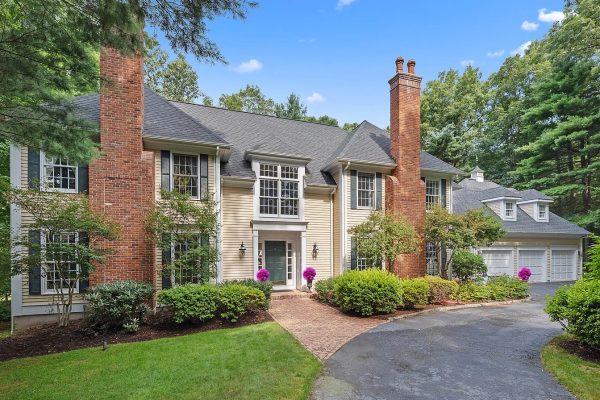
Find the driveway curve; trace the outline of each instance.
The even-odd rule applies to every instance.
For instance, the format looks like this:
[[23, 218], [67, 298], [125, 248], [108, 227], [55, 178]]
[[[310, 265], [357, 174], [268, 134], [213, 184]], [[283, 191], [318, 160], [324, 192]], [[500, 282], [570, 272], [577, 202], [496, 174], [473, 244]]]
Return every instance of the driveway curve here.
[[544, 312], [545, 295], [553, 293], [560, 284], [532, 284], [531, 301], [505, 306], [481, 307], [450, 311], [440, 311], [383, 324], [354, 338], [327, 360], [322, 376], [317, 381], [313, 390], [313, 399], [477, 399], [570, 399], [574, 398], [541, 367], [540, 348], [553, 337], [561, 333], [560, 325], [550, 321]]

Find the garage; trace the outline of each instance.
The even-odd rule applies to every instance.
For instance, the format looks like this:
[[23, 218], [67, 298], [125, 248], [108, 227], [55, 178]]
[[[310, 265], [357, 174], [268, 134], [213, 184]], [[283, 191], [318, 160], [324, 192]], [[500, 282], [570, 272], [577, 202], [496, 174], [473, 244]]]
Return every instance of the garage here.
[[529, 280], [531, 282], [546, 282], [546, 268], [547, 262], [545, 249], [519, 249], [518, 270], [525, 267], [531, 270], [532, 274]]
[[576, 250], [557, 250], [553, 249], [552, 251], [551, 280], [554, 281], [567, 281], [576, 279]]
[[494, 276], [507, 275], [512, 276], [514, 275], [513, 262], [512, 250], [482, 250], [481, 253], [482, 256], [488, 269], [487, 274], [489, 276]]

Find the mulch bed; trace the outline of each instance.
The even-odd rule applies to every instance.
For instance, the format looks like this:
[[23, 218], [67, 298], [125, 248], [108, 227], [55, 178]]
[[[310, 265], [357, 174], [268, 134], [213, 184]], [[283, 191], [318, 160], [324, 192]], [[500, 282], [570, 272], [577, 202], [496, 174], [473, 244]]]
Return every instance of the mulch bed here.
[[600, 363], [600, 349], [595, 349], [584, 345], [579, 342], [573, 337], [567, 337], [565, 338], [561, 338], [561, 340], [556, 340], [551, 343], [562, 349], [568, 353], [579, 357], [584, 360], [593, 362]]
[[59, 327], [55, 324], [46, 324], [30, 328], [4, 339], [0, 340], [0, 361], [67, 351], [76, 349], [92, 347], [101, 347], [105, 341], [107, 344], [126, 343], [144, 341], [186, 335], [204, 331], [256, 324], [273, 320], [265, 310], [257, 313], [245, 315], [236, 323], [231, 323], [218, 319], [201, 324], [184, 324], [178, 325], [168, 321], [159, 314], [150, 316], [136, 333], [116, 332], [96, 335], [90, 334], [84, 320], [71, 321], [67, 327]]

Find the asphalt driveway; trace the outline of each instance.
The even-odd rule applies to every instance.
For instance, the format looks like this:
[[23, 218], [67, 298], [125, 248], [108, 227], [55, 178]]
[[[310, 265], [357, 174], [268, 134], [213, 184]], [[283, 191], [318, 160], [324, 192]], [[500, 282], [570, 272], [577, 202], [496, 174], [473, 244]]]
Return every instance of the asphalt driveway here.
[[381, 325], [351, 340], [326, 362], [323, 374], [316, 383], [313, 393], [313, 399], [481, 399], [573, 399], [571, 395], [557, 383], [542, 369], [539, 352], [542, 346], [561, 332], [560, 325], [550, 322], [543, 310], [546, 294], [553, 293], [560, 284], [543, 283], [532, 285], [532, 301], [508, 306], [487, 307], [435, 312]]

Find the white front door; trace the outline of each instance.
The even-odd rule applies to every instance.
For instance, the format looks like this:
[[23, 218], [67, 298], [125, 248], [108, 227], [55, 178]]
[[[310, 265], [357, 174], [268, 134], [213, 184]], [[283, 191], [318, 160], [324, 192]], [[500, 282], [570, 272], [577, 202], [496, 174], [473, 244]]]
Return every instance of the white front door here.
[[484, 259], [486, 265], [488, 269], [487, 274], [489, 276], [495, 276], [506, 275], [513, 276], [514, 274], [512, 252], [512, 250], [497, 250], [484, 250], [480, 253]]
[[552, 250], [551, 279], [553, 281], [561, 281], [576, 280], [576, 254], [575, 250]]
[[542, 249], [527, 249], [525, 250], [519, 250], [518, 266], [517, 271], [525, 267], [530, 269], [532, 274], [529, 280], [531, 282], [546, 282], [546, 268], [547, 262], [546, 255], [546, 251]]

